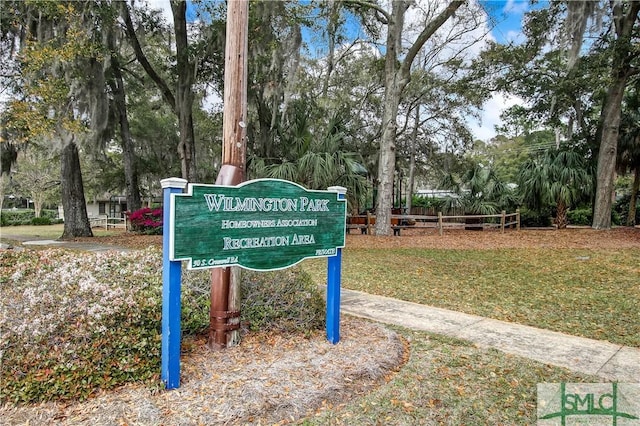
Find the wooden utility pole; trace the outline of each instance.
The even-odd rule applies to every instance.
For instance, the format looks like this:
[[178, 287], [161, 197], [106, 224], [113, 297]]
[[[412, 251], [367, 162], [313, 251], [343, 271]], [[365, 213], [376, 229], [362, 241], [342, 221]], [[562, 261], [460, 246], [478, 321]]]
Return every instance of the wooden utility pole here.
[[[227, 6], [224, 87], [222, 166], [216, 181], [220, 185], [236, 185], [244, 181], [246, 162], [247, 90], [248, 21], [248, 0], [227, 0]], [[209, 348], [216, 349], [237, 345], [239, 341], [240, 289], [240, 271], [238, 267], [212, 268], [211, 277], [211, 295]]]

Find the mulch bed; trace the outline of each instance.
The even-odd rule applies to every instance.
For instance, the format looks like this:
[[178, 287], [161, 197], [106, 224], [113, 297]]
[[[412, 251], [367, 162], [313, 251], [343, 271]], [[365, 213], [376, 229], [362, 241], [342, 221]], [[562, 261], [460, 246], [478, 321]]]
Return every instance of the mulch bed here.
[[115, 390], [101, 392], [93, 398], [80, 402], [56, 402], [16, 406], [9, 404], [0, 407], [0, 415], [3, 424], [114, 425], [145, 425], [286, 424], [340, 404], [355, 396], [366, 393], [378, 384], [388, 379], [405, 361], [408, 354], [407, 344], [395, 333], [379, 325], [356, 319], [344, 319], [341, 329], [341, 341], [335, 345], [330, 344], [321, 332], [313, 336], [269, 334], [250, 334], [245, 336], [240, 346], [217, 351], [207, 349], [205, 339], [197, 339], [185, 343], [191, 349], [181, 357], [181, 385], [178, 389], [153, 391], [142, 385], [127, 385]]

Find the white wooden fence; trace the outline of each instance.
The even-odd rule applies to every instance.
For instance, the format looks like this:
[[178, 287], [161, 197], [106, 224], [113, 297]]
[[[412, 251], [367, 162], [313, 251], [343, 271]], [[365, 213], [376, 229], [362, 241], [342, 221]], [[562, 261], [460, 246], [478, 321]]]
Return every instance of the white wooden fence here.
[[126, 218], [111, 217], [104, 215], [105, 216], [91, 217], [89, 219], [91, 228], [98, 227], [103, 228], [107, 230], [111, 228], [122, 229], [127, 229], [127, 222]]
[[[520, 212], [518, 208], [514, 213], [507, 213], [503, 210], [500, 214], [486, 215], [465, 215], [445, 216], [439, 211], [437, 216], [421, 215], [391, 215], [391, 223], [394, 234], [399, 235], [402, 229], [438, 229], [439, 235], [443, 234], [444, 229], [484, 229], [499, 228], [502, 233], [506, 228], [513, 227], [519, 231], [520, 229]], [[352, 229], [360, 230], [364, 234], [371, 234], [375, 223], [376, 216], [368, 213], [367, 215], [355, 215], [347, 217], [347, 229], [348, 233]]]

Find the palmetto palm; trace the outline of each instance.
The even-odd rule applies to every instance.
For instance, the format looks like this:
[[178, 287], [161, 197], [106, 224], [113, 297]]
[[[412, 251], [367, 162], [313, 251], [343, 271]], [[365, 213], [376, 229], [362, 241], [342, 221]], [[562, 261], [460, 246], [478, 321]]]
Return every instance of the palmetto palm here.
[[358, 205], [355, 201], [360, 199], [366, 190], [366, 170], [361, 164], [360, 156], [355, 153], [344, 151], [344, 134], [340, 131], [339, 120], [335, 118], [330, 120], [327, 126], [327, 130], [317, 135], [312, 134], [306, 116], [302, 111], [298, 110], [294, 115], [291, 123], [278, 129], [278, 141], [281, 149], [278, 158], [263, 159], [255, 157], [252, 161], [254, 174], [258, 177], [267, 177], [287, 180], [298, 183], [309, 189], [325, 189], [331, 186], [342, 186], [347, 188], [347, 197], [351, 205]]
[[442, 184], [444, 188], [450, 189], [458, 195], [455, 197], [448, 197], [445, 201], [443, 208], [446, 210], [453, 207], [462, 207], [466, 214], [478, 214], [483, 215], [496, 214], [515, 205], [516, 201], [512, 191], [496, 174], [492, 169], [481, 164], [476, 164], [460, 176], [450, 174], [444, 177]]
[[592, 181], [583, 156], [572, 150], [548, 150], [544, 154], [530, 159], [523, 164], [519, 174], [519, 187], [524, 203], [534, 210], [539, 211], [544, 207], [550, 205], [555, 205], [557, 212], [554, 222], [560, 230], [567, 227], [567, 214], [569, 207], [591, 191]]

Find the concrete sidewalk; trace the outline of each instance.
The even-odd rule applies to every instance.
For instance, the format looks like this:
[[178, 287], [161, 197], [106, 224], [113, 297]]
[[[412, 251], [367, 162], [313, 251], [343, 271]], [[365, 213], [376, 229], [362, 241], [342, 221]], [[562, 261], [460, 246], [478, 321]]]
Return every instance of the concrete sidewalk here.
[[522, 325], [452, 311], [350, 290], [341, 289], [341, 309], [344, 313], [381, 322], [458, 338], [473, 342], [479, 346], [494, 348], [503, 352], [524, 357], [544, 363], [566, 368], [573, 371], [597, 376], [610, 381], [633, 383], [640, 383], [640, 349], [589, 339]]

